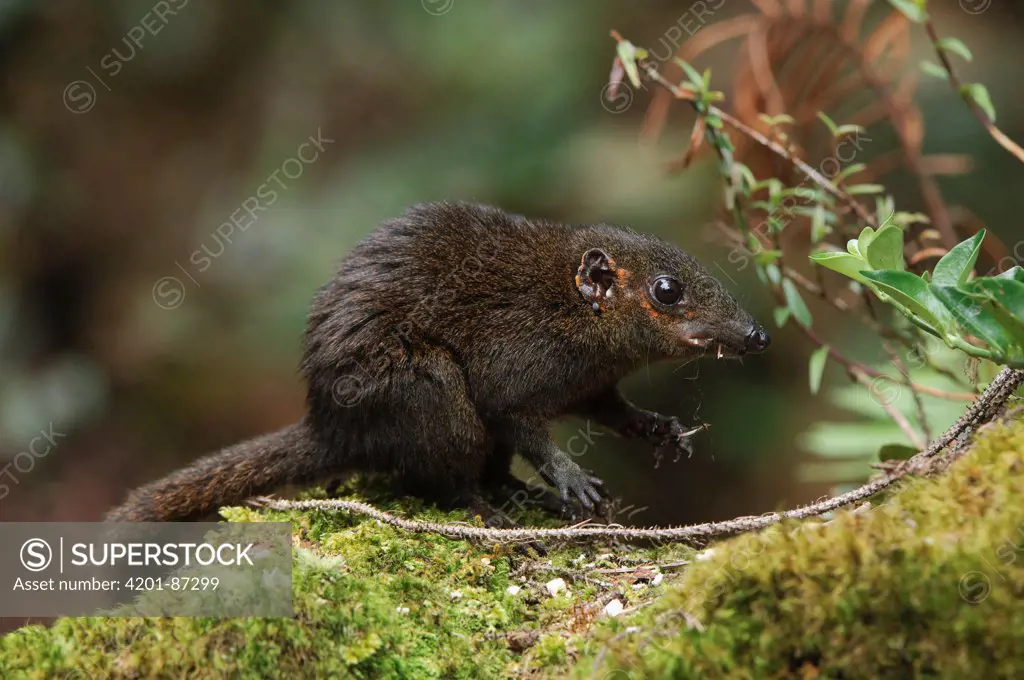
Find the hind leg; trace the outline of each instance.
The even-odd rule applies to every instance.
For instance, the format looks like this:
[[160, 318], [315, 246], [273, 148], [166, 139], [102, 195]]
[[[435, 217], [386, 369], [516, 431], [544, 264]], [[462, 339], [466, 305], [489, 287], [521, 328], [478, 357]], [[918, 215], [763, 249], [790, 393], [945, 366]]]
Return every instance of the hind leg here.
[[474, 505], [479, 497], [484, 468], [492, 443], [469, 397], [463, 373], [451, 355], [441, 348], [419, 345], [410, 354], [386, 366], [366, 382], [366, 389], [358, 402], [344, 414], [350, 424], [347, 430], [351, 450], [361, 452], [357, 467], [388, 474], [402, 491], [444, 505]]

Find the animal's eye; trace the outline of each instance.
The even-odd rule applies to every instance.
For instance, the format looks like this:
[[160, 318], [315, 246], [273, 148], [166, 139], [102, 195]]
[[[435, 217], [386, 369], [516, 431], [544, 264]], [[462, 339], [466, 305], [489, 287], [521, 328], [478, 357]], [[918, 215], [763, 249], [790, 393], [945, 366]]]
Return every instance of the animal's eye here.
[[652, 287], [652, 294], [656, 301], [664, 305], [670, 306], [679, 303], [683, 297], [683, 286], [677, 279], [667, 276], [662, 276], [655, 280]]

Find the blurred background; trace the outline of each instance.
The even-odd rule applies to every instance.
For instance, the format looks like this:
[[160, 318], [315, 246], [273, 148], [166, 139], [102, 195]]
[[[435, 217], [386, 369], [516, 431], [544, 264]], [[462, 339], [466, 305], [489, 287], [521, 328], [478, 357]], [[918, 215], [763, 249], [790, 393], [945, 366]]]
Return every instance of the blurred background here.
[[[715, 520], [807, 502], [869, 471], [860, 466], [844, 480], [806, 473], [813, 457], [805, 434], [821, 421], [851, 421], [858, 416], [809, 391], [806, 366], [811, 347], [793, 328], [774, 329], [771, 301], [749, 267], [738, 268], [710, 225], [720, 213], [723, 195], [714, 162], [706, 155], [680, 175], [665, 174], [665, 160], [685, 148], [693, 115], [673, 108], [659, 142], [644, 146], [638, 136], [652, 93], [602, 99], [614, 51], [609, 29], [661, 53], [715, 23], [756, 9], [746, 0], [623, 2], [412, 0], [381, 2], [197, 0], [61, 2], [0, 2], [0, 53], [4, 77], [0, 123], [0, 470], [1, 520], [97, 520], [129, 490], [222, 446], [283, 426], [302, 416], [304, 387], [297, 372], [307, 306], [340, 257], [377, 224], [415, 202], [444, 199], [489, 202], [514, 212], [571, 222], [614, 221], [661, 235], [694, 252], [773, 333], [772, 351], [751, 360], [651, 367], [628, 379], [623, 388], [641, 406], [712, 424], [691, 459], [655, 461], [646, 445], [599, 438], [584, 460], [635, 510], [628, 521], [645, 524]], [[1008, 244], [1020, 239], [1024, 171], [992, 141], [944, 81], [923, 76], [914, 100], [924, 112], [927, 151], [971, 154], [974, 164], [965, 175], [937, 178], [949, 202], [965, 204]], [[965, 1], [931, 9], [939, 29], [965, 40], [976, 56], [960, 73], [987, 84], [1005, 132], [1024, 139], [1019, 66], [1024, 55], [1021, 6], [1009, 2]], [[712, 67], [716, 88], [731, 91], [733, 49], [726, 44], [696, 61]], [[848, 351], [871, 357], [879, 349], [851, 326]], [[902, 209], [921, 209], [911, 182], [892, 185]], [[929, 56], [929, 45], [915, 34], [910, 66]], [[887, 2], [868, 6], [867, 25], [890, 12]], [[841, 335], [847, 321], [811, 305]], [[829, 389], [849, 384], [839, 370], [825, 376]], [[580, 425], [569, 423], [554, 430], [563, 441]]]

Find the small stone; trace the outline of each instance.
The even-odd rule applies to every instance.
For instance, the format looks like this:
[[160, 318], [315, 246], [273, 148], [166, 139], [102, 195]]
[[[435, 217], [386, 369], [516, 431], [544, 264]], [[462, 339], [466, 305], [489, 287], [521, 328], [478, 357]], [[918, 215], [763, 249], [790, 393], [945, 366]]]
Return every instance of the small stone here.
[[482, 557], [480, 561], [484, 566], [489, 565], [491, 561], [488, 557]]
[[452, 600], [458, 600], [462, 598], [462, 594], [461, 592], [457, 590], [452, 590], [449, 594]]
[[400, 614], [405, 615], [409, 614], [410, 610], [408, 607], [404, 607], [400, 606], [396, 608], [396, 612]]
[[518, 594], [521, 590], [520, 586], [515, 585], [511, 585], [505, 590], [509, 595], [514, 596]]
[[554, 596], [560, 592], [567, 590], [566, 582], [561, 578], [555, 578], [544, 585], [550, 595]]
[[657, 586], [661, 584], [663, 580], [664, 575], [658, 572], [651, 581], [651, 586]]
[[614, 617], [622, 613], [624, 606], [622, 602], [617, 599], [613, 599], [605, 605], [603, 611], [607, 616]]

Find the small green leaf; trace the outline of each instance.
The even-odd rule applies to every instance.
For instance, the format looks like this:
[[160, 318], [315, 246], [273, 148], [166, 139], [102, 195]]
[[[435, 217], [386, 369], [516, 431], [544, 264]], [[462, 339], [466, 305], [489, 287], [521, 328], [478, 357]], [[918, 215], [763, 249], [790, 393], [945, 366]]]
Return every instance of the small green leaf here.
[[914, 23], [923, 23], [928, 20], [928, 16], [923, 7], [924, 3], [911, 0], [888, 0], [889, 4], [895, 9], [901, 13], [910, 21]]
[[764, 267], [767, 276], [772, 285], [779, 285], [782, 280], [781, 272], [777, 266], [773, 264], [771, 264]]
[[903, 246], [904, 232], [896, 225], [888, 224], [879, 229], [873, 236], [867, 246], [865, 255], [869, 265], [876, 270], [904, 270]]
[[826, 215], [824, 206], [821, 202], [815, 205], [811, 226], [811, 241], [816, 244], [821, 242], [832, 231], [826, 221]]
[[825, 368], [829, 354], [829, 345], [823, 345], [814, 351], [811, 355], [809, 361], [809, 376], [810, 390], [812, 394], [818, 394], [822, 380], [824, 368]]
[[967, 100], [971, 101], [984, 111], [992, 123], [996, 121], [996, 113], [987, 89], [985, 86], [979, 83], [961, 85], [961, 95]]
[[963, 42], [957, 38], [953, 37], [947, 37], [938, 41], [937, 47], [942, 50], [954, 53], [966, 61], [971, 62], [973, 58], [971, 52]]
[[845, 191], [851, 195], [877, 194], [885, 191], [885, 187], [883, 185], [875, 184], [862, 184], [858, 185], [854, 185], [846, 187]]
[[775, 308], [773, 311], [773, 316], [777, 327], [782, 328], [790, 317], [791, 313], [789, 308], [780, 306]]
[[953, 328], [953, 319], [942, 303], [937, 300], [925, 281], [911, 272], [882, 270], [884, 271], [866, 271], [862, 273], [865, 283], [884, 300], [890, 299], [916, 318], [936, 331], [946, 332]]
[[713, 115], [707, 115], [705, 119], [706, 124], [711, 127], [719, 130], [723, 128], [724, 124], [720, 117]]
[[941, 80], [947, 81], [949, 75], [945, 68], [940, 65], [930, 61], [923, 60], [920, 64], [920, 67], [923, 73]]
[[755, 254], [755, 260], [758, 264], [765, 265], [771, 264], [777, 261], [783, 254], [781, 250], [763, 250], [763, 249]]
[[762, 113], [758, 117], [769, 126], [772, 127], [776, 127], [782, 124], [786, 124], [791, 125], [795, 124], [795, 119], [786, 114], [780, 114], [772, 116]]
[[964, 284], [967, 280], [980, 252], [981, 244], [986, 232], [982, 229], [972, 237], [956, 245], [938, 261], [932, 275], [932, 282], [937, 285], [958, 286]]
[[880, 448], [878, 453], [879, 459], [882, 462], [894, 460], [907, 460], [918, 452], [918, 448], [903, 444], [886, 444]]
[[783, 279], [782, 286], [787, 305], [795, 319], [805, 327], [809, 327], [814, 323], [811, 314], [794, 283], [789, 279]]
[[638, 69], [636, 62], [638, 58], [645, 58], [647, 55], [647, 51], [637, 47], [628, 41], [623, 40], [617, 43], [617, 54], [632, 85], [637, 88], [641, 88], [641, 82]]
[[893, 220], [896, 225], [902, 228], [914, 224], [930, 224], [931, 220], [926, 214], [920, 213], [896, 212], [893, 216]]
[[823, 112], [818, 112], [817, 117], [826, 125], [833, 137], [838, 136], [838, 126], [828, 115]]
[[836, 175], [835, 180], [837, 183], [842, 181], [848, 177], [860, 172], [868, 167], [863, 163], [854, 163], [844, 168]]
[[874, 227], [866, 226], [862, 230], [855, 241], [848, 241], [847, 247], [850, 252], [862, 256], [866, 261], [867, 250], [876, 233]]
[[853, 254], [831, 251], [810, 254], [810, 259], [819, 265], [844, 275], [861, 283], [866, 283], [860, 272], [871, 269], [870, 265], [862, 258]]
[[734, 162], [733, 165], [734, 170], [746, 185], [748, 191], [752, 191], [757, 183], [757, 180], [748, 166], [740, 162]]
[[866, 134], [866, 129], [862, 126], [854, 124], [846, 124], [838, 127], [836, 131], [836, 136], [838, 137], [850, 135], [855, 135], [859, 133], [863, 133]]
[[677, 57], [673, 57], [674, 62], [681, 67], [689, 81], [695, 88], [702, 92], [707, 89], [703, 85], [703, 77], [695, 68], [685, 61]]

